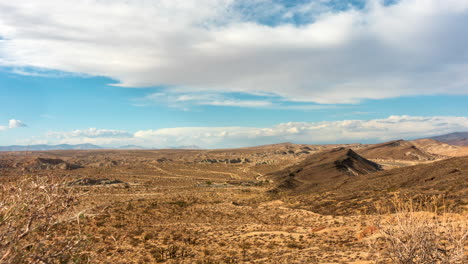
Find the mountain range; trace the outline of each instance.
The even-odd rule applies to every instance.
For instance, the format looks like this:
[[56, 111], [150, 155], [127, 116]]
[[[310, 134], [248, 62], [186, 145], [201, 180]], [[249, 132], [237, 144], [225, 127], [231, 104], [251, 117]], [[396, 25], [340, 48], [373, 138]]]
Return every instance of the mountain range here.
[[[85, 150], [108, 149], [146, 149], [145, 147], [134, 145], [128, 145], [117, 147], [104, 147], [92, 144], [79, 144], [75, 145], [67, 144], [53, 145], [41, 144], [39, 145], [22, 145], [0, 146], [0, 151], [36, 151], [59, 150]], [[468, 146], [468, 132], [453, 132], [455, 133], [446, 134], [427, 138], [451, 145], [460, 146]], [[200, 149], [200, 147], [193, 145], [187, 146], [179, 146], [169, 147], [169, 149]]]
[[[38, 145], [18, 145], [4, 146], [0, 146], [0, 151], [37, 151], [60, 150], [88, 150], [111, 149], [134, 150], [145, 149], [152, 149], [136, 145], [127, 145], [116, 147], [104, 147], [92, 144], [75, 144], [77, 145], [66, 144], [54, 145], [40, 144]], [[200, 149], [198, 146], [193, 145], [189, 146], [185, 146], [169, 147], [169, 149]]]
[[[38, 145], [20, 145], [4, 146], [0, 146], [0, 151], [37, 151], [60, 150], [90, 150], [105, 149], [109, 149], [109, 148], [99, 146], [92, 144], [79, 144], [75, 145], [67, 144], [54, 145], [40, 144]], [[110, 148], [111, 149], [144, 149], [143, 147], [134, 145], [129, 145], [120, 147]]]
[[468, 132], [456, 132], [448, 134], [432, 137], [430, 138], [436, 140], [438, 141], [452, 145], [464, 146], [468, 146]]
[[0, 151], [36, 151], [57, 150], [81, 150], [98, 149], [102, 149], [102, 147], [96, 145], [90, 144], [80, 144], [74, 145], [66, 144], [54, 145], [40, 144], [38, 145], [20, 145], [4, 146], [0, 146]]

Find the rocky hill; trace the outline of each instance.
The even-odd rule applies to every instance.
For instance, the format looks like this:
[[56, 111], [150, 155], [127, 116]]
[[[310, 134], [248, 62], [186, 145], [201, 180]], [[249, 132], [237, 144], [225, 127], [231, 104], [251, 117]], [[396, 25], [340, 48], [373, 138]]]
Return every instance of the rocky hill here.
[[363, 213], [362, 208], [367, 208], [368, 212], [375, 210], [376, 204], [380, 203], [384, 203], [392, 197], [397, 194], [407, 197], [411, 197], [417, 200], [424, 197], [432, 197], [437, 196], [442, 197], [440, 206], [450, 208], [450, 210], [467, 210], [468, 198], [465, 193], [468, 188], [468, 156], [463, 156], [442, 160], [427, 164], [423, 164], [387, 170], [355, 177], [336, 188], [331, 185], [321, 191], [315, 193], [306, 199], [312, 206], [307, 208], [315, 212], [327, 214], [353, 214], [358, 212]]
[[364, 158], [352, 150], [347, 148], [339, 148], [324, 152], [316, 154], [310, 156], [303, 161], [279, 171], [267, 175], [268, 178], [273, 180], [278, 186], [278, 190], [293, 190], [299, 192], [307, 192], [341, 185], [351, 178], [379, 171], [382, 168], [378, 164]]

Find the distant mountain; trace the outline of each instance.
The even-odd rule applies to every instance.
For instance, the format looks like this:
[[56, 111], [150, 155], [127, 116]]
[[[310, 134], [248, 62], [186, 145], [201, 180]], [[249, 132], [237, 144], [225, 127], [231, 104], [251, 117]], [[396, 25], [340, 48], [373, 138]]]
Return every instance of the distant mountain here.
[[[40, 144], [42, 145], [20, 145], [4, 146], [0, 146], [0, 151], [37, 151], [60, 150], [85, 150], [108, 149], [112, 149], [135, 150], [148, 149], [142, 146], [134, 145], [126, 145], [118, 147], [103, 147], [91, 144], [82, 144], [72, 145], [68, 144], [54, 145]], [[181, 146], [171, 147], [168, 149], [201, 149], [197, 146], [193, 145], [189, 145], [187, 146]]]
[[448, 134], [432, 137], [429, 139], [433, 139], [447, 144], [461, 146], [468, 146], [468, 132], [456, 132]]
[[134, 149], [134, 150], [141, 149], [146, 149], [146, 148], [141, 146], [135, 145], [124, 145], [126, 146], [121, 146], [117, 148], [120, 149], [131, 149], [129, 150]]
[[37, 151], [58, 150], [81, 150], [100, 149], [104, 149], [101, 147], [96, 145], [90, 144], [82, 144], [72, 145], [68, 144], [52, 145], [40, 144], [42, 145], [20, 145], [4, 146], [0, 146], [0, 151]]
[[171, 147], [168, 149], [200, 149], [200, 147], [195, 145], [188, 145], [186, 146], [179, 146]]

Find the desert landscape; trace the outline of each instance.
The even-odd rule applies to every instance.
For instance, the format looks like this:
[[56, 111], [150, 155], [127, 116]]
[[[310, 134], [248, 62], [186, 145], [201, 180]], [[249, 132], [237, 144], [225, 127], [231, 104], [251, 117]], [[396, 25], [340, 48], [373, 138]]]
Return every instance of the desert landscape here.
[[[462, 263], [466, 260], [468, 159], [466, 146], [449, 145], [429, 138], [412, 141], [399, 140], [377, 144], [311, 145], [286, 143], [235, 149], [203, 150], [75, 150], [0, 152], [0, 180], [2, 184], [0, 224], [1, 263], [329, 263]], [[407, 246], [394, 244], [394, 237], [419, 246], [420, 238], [433, 239], [435, 250], [440, 253], [429, 252], [431, 262], [423, 258], [422, 248], [414, 248], [411, 262], [405, 262], [395, 254]], [[398, 227], [411, 228], [416, 234], [399, 233]]]
[[468, 264], [468, 0], [34, 0], [0, 0], [0, 264], [240, 264]]

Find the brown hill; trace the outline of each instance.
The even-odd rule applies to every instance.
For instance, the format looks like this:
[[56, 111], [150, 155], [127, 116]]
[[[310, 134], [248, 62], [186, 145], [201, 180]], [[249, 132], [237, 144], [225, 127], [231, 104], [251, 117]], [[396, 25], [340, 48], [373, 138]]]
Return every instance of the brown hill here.
[[468, 146], [458, 146], [446, 144], [433, 139], [417, 139], [419, 140], [414, 140], [410, 142], [415, 145], [418, 148], [426, 152], [437, 155], [450, 156], [448, 157], [467, 156], [468, 154]]
[[432, 197], [440, 195], [442, 197], [440, 206], [445, 206], [457, 210], [467, 210], [468, 198], [465, 191], [468, 189], [468, 156], [451, 158], [430, 163], [387, 170], [359, 176], [360, 177], [351, 177], [337, 188], [337, 186], [330, 184], [325, 186], [318, 192], [310, 193], [308, 197], [304, 196], [301, 197], [304, 208], [322, 214], [335, 214], [342, 215], [375, 212], [377, 205], [389, 201], [391, 197], [397, 193], [404, 197], [410, 197], [416, 200], [423, 200], [428, 197]]
[[353, 188], [358, 187], [362, 190], [380, 190], [389, 189], [393, 190], [408, 189], [414, 192], [443, 193], [453, 194], [459, 191], [466, 190], [468, 182], [468, 157], [457, 157], [426, 164], [417, 165], [380, 172], [370, 175], [365, 176], [356, 181]]
[[410, 142], [402, 140], [397, 140], [384, 143], [373, 145], [369, 147], [358, 150], [357, 152], [364, 157], [368, 159], [375, 159], [398, 160], [423, 161], [434, 160], [439, 157], [436, 155], [430, 154], [420, 149], [414, 145]]
[[322, 189], [331, 185], [336, 186], [344, 183], [350, 178], [375, 172], [381, 170], [380, 165], [377, 164], [362, 157], [352, 150], [344, 148], [333, 149], [333, 150], [312, 155], [301, 162], [279, 171], [266, 176], [275, 181], [278, 185], [278, 190], [293, 190], [303, 192]]

